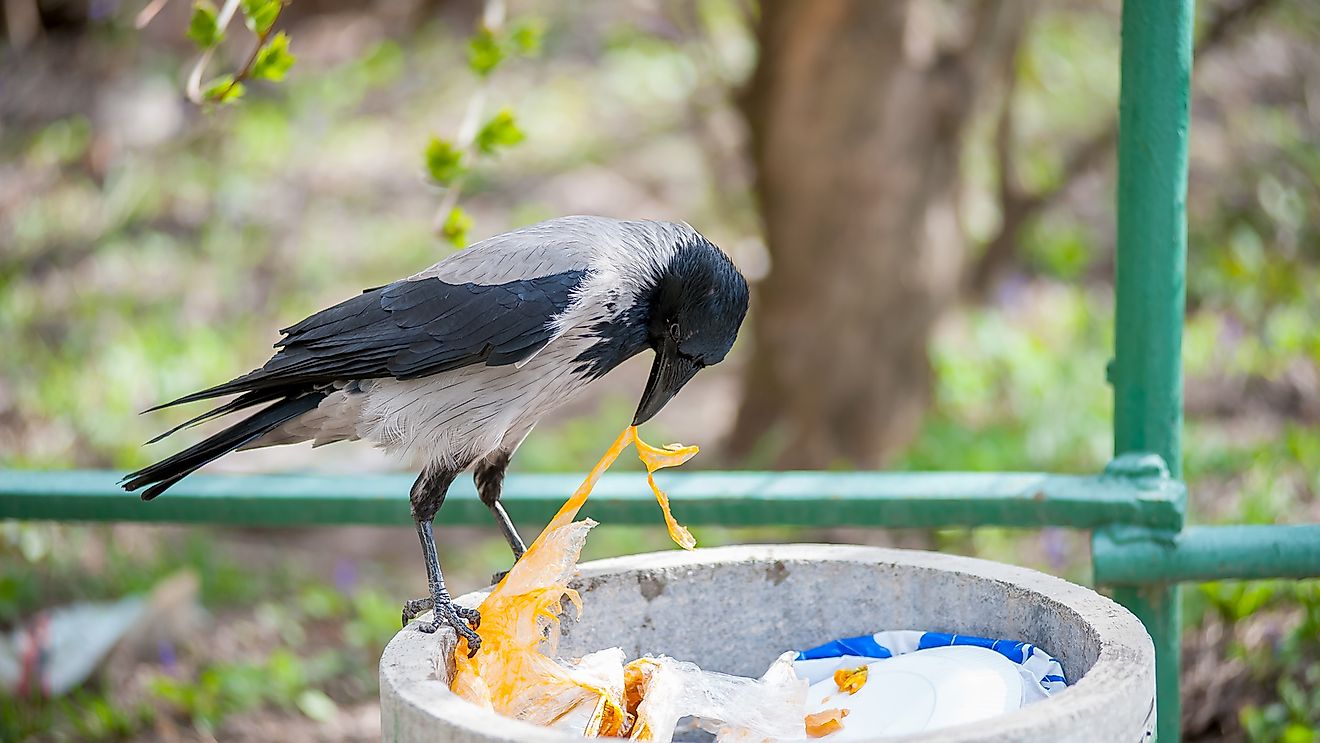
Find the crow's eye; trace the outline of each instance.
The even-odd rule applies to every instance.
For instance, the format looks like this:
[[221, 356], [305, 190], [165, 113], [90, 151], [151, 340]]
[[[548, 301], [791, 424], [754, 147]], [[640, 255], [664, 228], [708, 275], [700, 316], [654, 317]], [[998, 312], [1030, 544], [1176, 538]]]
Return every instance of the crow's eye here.
[[677, 322], [671, 322], [668, 327], [668, 332], [671, 337], [677, 340], [679, 337], [680, 330], [679, 326]]

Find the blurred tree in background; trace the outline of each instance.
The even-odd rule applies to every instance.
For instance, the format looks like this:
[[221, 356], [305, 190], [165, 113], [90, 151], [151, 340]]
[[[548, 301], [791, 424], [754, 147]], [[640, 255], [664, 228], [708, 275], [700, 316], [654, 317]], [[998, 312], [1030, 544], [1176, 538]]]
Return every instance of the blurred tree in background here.
[[786, 0], [761, 3], [758, 65], [743, 99], [772, 269], [760, 288], [751, 330], [754, 349], [744, 378], [744, 394], [733, 436], [735, 451], [746, 453], [778, 426], [784, 430], [775, 464], [793, 468], [819, 468], [841, 463], [874, 468], [914, 438], [930, 399], [930, 368], [926, 350], [937, 320], [956, 297], [966, 251], [958, 213], [964, 139], [979, 102], [995, 93], [1010, 75], [1030, 5], [1019, 0], [978, 2], [959, 13], [934, 3], [847, 1], [806, 4]]
[[[469, 71], [483, 4], [470, 0], [296, 0], [276, 21], [297, 60], [283, 81], [250, 80], [239, 103], [200, 109], [183, 96], [197, 48], [187, 36], [192, 5], [165, 1], [144, 29], [133, 24], [148, 3], [5, 0], [0, 25], [0, 467], [135, 467], [160, 453], [139, 445], [189, 411], [138, 417], [136, 411], [259, 365], [281, 326], [360, 290], [417, 271], [453, 249], [432, 232], [448, 193], [427, 155], [433, 137], [459, 139], [470, 100], [485, 90], [484, 122], [509, 107], [524, 138], [518, 146], [466, 161], [460, 200], [474, 239], [562, 213], [686, 219], [728, 250], [757, 286], [752, 318], [730, 361], [697, 379], [655, 424], [667, 436], [707, 444], [726, 439], [725, 464], [1095, 472], [1109, 459], [1111, 399], [1102, 371], [1112, 348], [1113, 136], [1118, 87], [1118, 2], [640, 0], [590, 3], [510, 2], [506, 14], [543, 28], [535, 62], [513, 54], [483, 77]], [[1205, 522], [1320, 522], [1320, 106], [1320, 7], [1307, 0], [1202, 0], [1192, 109], [1186, 463], [1193, 519]], [[387, 530], [347, 530], [331, 539], [303, 532], [2, 524], [0, 530], [0, 628], [11, 628], [43, 607], [144, 590], [182, 567], [200, 576], [200, 601], [218, 620], [202, 642], [182, 638], [131, 671], [44, 706], [0, 700], [0, 740], [40, 731], [42, 739], [182, 738], [355, 740], [374, 736], [372, 658], [398, 618], [390, 598], [418, 580], [410, 543]], [[1320, 727], [1320, 601], [1315, 582], [1212, 584], [1187, 592], [1184, 725], [1193, 740], [1313, 741]], [[516, 465], [526, 470], [581, 470], [626, 419], [646, 371], [645, 359], [612, 375], [602, 396], [543, 424]], [[1087, 580], [1085, 533], [993, 530], [939, 532], [937, 546]], [[301, 447], [234, 455], [216, 470], [379, 470], [392, 465], [366, 447], [341, 445], [328, 457]], [[481, 530], [448, 530], [442, 556], [458, 589], [477, 586], [504, 558], [503, 542]], [[700, 542], [811, 540], [903, 543], [907, 535], [868, 531], [736, 530], [694, 529]], [[666, 547], [664, 530], [601, 527], [588, 556]], [[216, 47], [212, 73], [241, 70], [254, 45], [238, 24]]]

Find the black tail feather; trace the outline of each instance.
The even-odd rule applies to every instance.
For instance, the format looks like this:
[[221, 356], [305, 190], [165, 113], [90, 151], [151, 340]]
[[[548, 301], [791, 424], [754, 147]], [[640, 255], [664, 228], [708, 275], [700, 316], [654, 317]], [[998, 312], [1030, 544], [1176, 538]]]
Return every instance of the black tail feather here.
[[[145, 486], [150, 486], [142, 495], [142, 500], [151, 500], [180, 480], [206, 464], [263, 436], [286, 422], [315, 408], [325, 397], [324, 393], [313, 392], [289, 397], [266, 408], [228, 428], [164, 460], [127, 475], [122, 483], [125, 490], [134, 491]], [[245, 395], [218, 409], [228, 412], [261, 402], [249, 399], [244, 405], [235, 405], [249, 396]], [[211, 411], [203, 419], [219, 412]]]
[[198, 424], [207, 420], [250, 407], [295, 394], [286, 389], [274, 389], [272, 390], [255, 390], [244, 394], [231, 401], [201, 414], [168, 430], [146, 442], [147, 445], [156, 443], [178, 431]]
[[257, 369], [225, 383], [193, 393], [184, 396], [152, 407], [141, 412], [145, 413], [154, 412], [162, 409], [192, 402], [220, 397], [237, 393], [253, 391], [258, 386], [269, 389], [272, 385], [268, 383], [259, 385], [254, 383], [255, 380], [266, 381], [262, 379], [263, 369]]

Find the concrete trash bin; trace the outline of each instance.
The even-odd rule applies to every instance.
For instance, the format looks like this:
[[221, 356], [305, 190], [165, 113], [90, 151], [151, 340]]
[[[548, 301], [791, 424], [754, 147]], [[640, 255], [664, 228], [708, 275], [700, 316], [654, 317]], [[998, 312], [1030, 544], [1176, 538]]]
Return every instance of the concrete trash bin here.
[[[567, 658], [618, 645], [629, 659], [650, 653], [693, 661], [705, 669], [758, 678], [784, 650], [808, 648], [834, 638], [867, 634], [883, 629], [913, 629], [1015, 639], [1035, 644], [1060, 659], [1071, 687], [1048, 699], [990, 720], [933, 732], [919, 739], [934, 741], [1149, 741], [1154, 725], [1154, 650], [1144, 626], [1124, 608], [1089, 589], [1034, 571], [987, 561], [927, 552], [840, 545], [757, 545], [652, 553], [584, 563], [576, 583], [586, 609], [580, 622], [564, 616], [559, 654]], [[427, 635], [410, 627], [399, 632], [385, 650], [380, 665], [382, 738], [386, 742], [471, 742], [564, 743], [581, 738], [486, 712], [448, 692], [455, 636], [450, 630]], [[458, 600], [475, 607], [485, 595], [477, 591]]]

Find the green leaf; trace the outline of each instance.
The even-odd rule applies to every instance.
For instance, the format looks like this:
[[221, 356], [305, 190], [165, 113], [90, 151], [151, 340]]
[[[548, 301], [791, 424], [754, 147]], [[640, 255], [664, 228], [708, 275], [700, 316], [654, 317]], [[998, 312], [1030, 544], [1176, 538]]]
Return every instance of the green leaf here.
[[463, 153], [451, 141], [437, 137], [432, 137], [427, 146], [425, 156], [427, 172], [434, 181], [441, 185], [449, 185], [465, 171], [462, 161]]
[[485, 123], [476, 135], [475, 143], [479, 151], [487, 155], [492, 154], [500, 148], [513, 146], [525, 140], [525, 134], [518, 126], [511, 111], [506, 107]]
[[211, 82], [204, 91], [203, 96], [205, 100], [222, 104], [235, 102], [242, 97], [245, 92], [245, 86], [240, 82], [235, 82], [232, 75], [222, 75]]
[[296, 704], [299, 710], [310, 719], [319, 722], [328, 722], [336, 716], [338, 709], [336, 703], [320, 690], [312, 687], [301, 692], [296, 699]]
[[485, 77], [501, 63], [505, 55], [504, 51], [495, 35], [489, 28], [482, 26], [470, 40], [468, 54], [469, 67], [479, 76]]
[[540, 19], [530, 18], [526, 18], [518, 20], [511, 29], [509, 36], [514, 50], [522, 56], [531, 57], [538, 56], [541, 50], [544, 33], [544, 24]]
[[254, 79], [266, 79], [276, 81], [283, 80], [288, 70], [296, 62], [296, 57], [288, 51], [289, 37], [285, 32], [281, 31], [269, 42], [259, 50], [255, 59], [249, 76]]
[[223, 34], [218, 25], [216, 7], [207, 0], [196, 0], [186, 34], [195, 43], [202, 49], [206, 49], [216, 45], [223, 39]]
[[281, 10], [282, 0], [241, 0], [241, 6], [248, 28], [258, 35], [265, 35], [271, 29]]
[[442, 229], [443, 236], [456, 247], [465, 247], [467, 243], [468, 232], [474, 226], [474, 221], [461, 207], [455, 206], [447, 216]]

